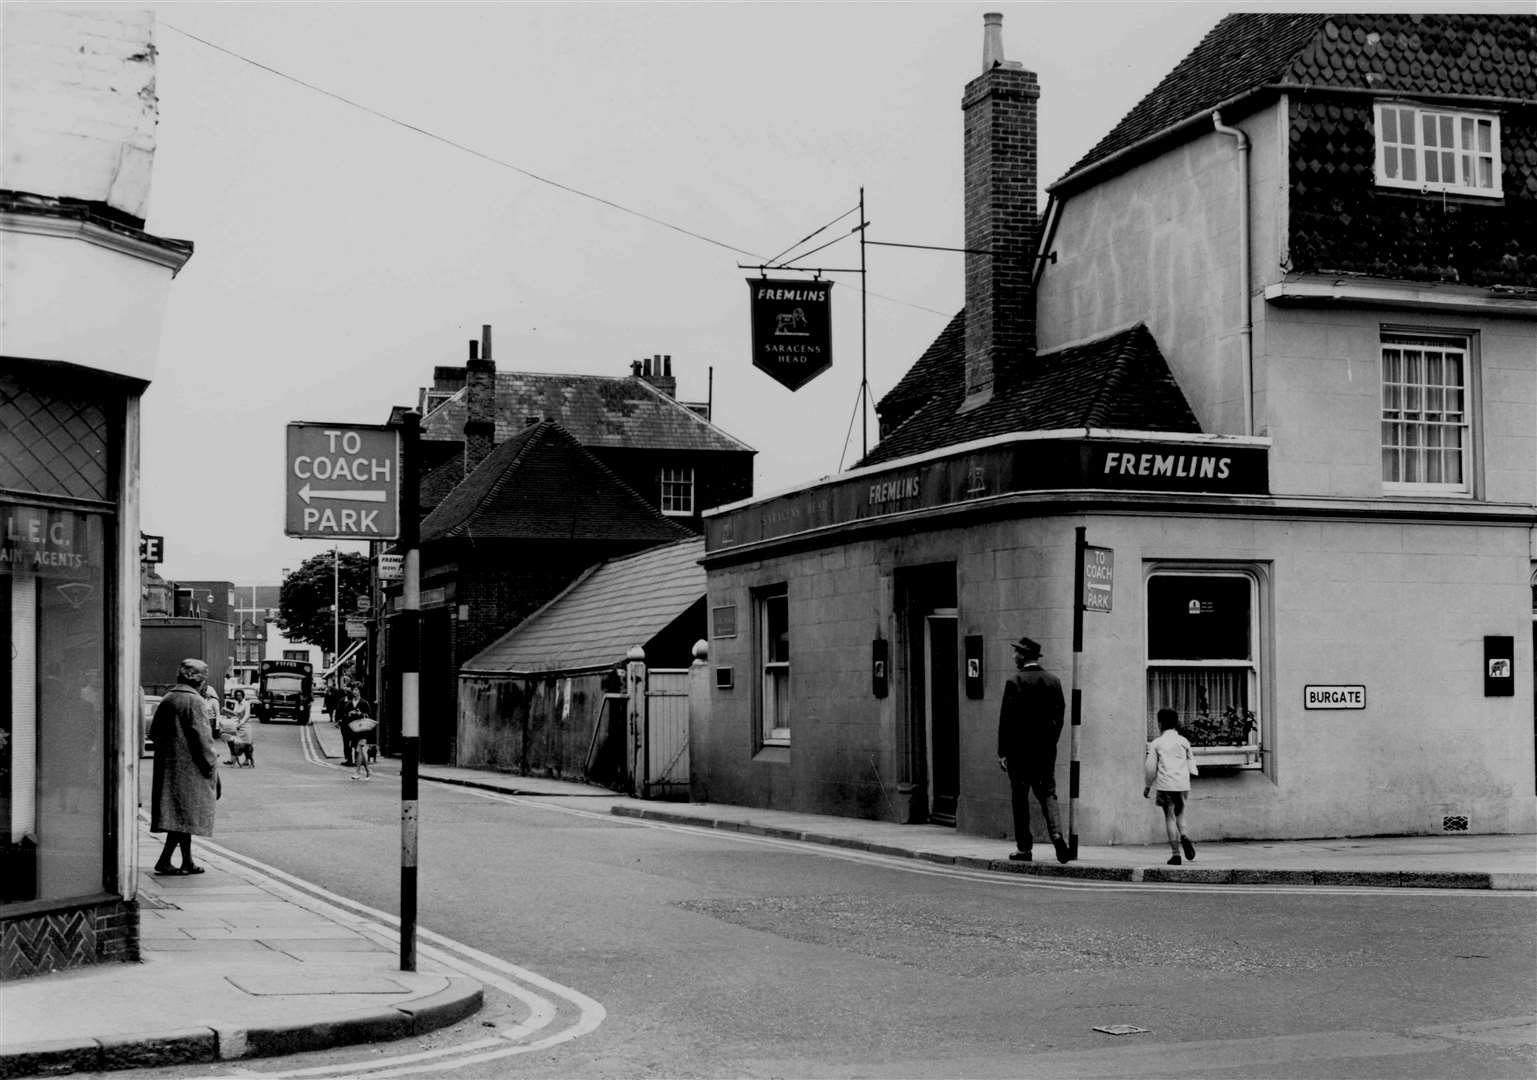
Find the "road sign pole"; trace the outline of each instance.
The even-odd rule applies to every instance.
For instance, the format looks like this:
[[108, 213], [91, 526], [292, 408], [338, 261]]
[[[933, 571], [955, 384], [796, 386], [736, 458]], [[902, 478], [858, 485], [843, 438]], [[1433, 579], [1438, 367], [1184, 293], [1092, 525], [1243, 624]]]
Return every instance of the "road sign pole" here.
[[400, 545], [404, 555], [402, 610], [399, 626], [402, 740], [401, 761], [400, 965], [401, 971], [416, 971], [416, 917], [417, 911], [420, 618], [419, 513], [418, 509], [420, 414], [413, 409], [402, 416], [401, 448]]
[[1080, 660], [1083, 647], [1083, 615], [1084, 563], [1086, 548], [1086, 527], [1075, 528], [1074, 568], [1072, 665], [1071, 674], [1070, 752], [1068, 823], [1068, 846], [1072, 859], [1078, 858], [1078, 837], [1076, 831], [1076, 813], [1080, 791], [1079, 737], [1082, 717], [1080, 679]]

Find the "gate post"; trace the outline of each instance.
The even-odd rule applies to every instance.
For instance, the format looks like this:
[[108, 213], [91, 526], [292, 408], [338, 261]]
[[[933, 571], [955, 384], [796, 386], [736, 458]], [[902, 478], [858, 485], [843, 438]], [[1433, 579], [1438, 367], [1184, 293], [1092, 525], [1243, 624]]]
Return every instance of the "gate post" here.
[[650, 776], [641, 775], [646, 769], [647, 699], [646, 695], [647, 669], [643, 647], [636, 645], [627, 652], [627, 746], [629, 754], [629, 771], [630, 794], [644, 799]]

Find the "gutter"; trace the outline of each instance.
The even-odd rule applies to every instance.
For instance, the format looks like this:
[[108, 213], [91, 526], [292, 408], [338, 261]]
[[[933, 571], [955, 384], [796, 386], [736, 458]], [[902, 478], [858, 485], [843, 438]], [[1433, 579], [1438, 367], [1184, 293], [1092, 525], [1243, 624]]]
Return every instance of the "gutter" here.
[[1241, 325], [1242, 383], [1244, 418], [1243, 434], [1254, 435], [1253, 350], [1253, 316], [1252, 312], [1249, 208], [1250, 142], [1241, 129], [1223, 125], [1219, 109], [1210, 114], [1216, 132], [1236, 139], [1238, 175], [1240, 289], [1243, 307], [1243, 316]]

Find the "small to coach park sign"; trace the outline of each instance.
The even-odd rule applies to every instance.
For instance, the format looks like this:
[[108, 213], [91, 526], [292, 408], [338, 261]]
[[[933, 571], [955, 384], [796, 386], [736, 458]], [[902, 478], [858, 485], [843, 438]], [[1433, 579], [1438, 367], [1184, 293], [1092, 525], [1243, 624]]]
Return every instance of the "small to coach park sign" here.
[[1304, 708], [1308, 710], [1352, 710], [1365, 708], [1365, 685], [1305, 685], [1304, 690]]

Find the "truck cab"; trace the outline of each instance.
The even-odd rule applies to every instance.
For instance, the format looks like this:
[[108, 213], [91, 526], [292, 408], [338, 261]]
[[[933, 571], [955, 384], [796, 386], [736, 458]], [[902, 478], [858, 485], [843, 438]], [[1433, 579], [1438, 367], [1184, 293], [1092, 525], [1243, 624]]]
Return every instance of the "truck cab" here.
[[281, 718], [291, 719], [300, 724], [310, 724], [310, 710], [313, 693], [313, 668], [309, 662], [285, 660], [264, 660], [259, 662], [257, 693], [253, 711], [259, 721], [264, 723]]

